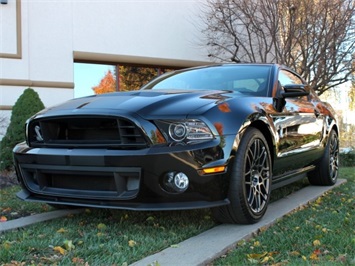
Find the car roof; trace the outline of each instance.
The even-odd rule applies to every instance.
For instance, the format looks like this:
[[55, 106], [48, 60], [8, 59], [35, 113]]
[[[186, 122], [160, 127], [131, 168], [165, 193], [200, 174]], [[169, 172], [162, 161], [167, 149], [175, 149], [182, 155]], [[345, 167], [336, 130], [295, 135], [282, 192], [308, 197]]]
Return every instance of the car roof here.
[[209, 68], [220, 67], [229, 67], [248, 66], [269, 66], [279, 68], [284, 68], [288, 69], [287, 67], [276, 63], [213, 63], [211, 64], [198, 66], [185, 68], [179, 69], [174, 71], [174, 72], [178, 72], [183, 71], [197, 69]]

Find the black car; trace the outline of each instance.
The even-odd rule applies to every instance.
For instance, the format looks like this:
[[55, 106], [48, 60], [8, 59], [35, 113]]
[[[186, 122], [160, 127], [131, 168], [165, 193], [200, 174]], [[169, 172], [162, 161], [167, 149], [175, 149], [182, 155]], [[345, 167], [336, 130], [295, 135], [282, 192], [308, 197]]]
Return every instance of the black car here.
[[254, 223], [261, 219], [266, 210], [272, 190], [307, 176], [311, 184], [332, 185], [336, 182], [338, 174], [338, 128], [331, 105], [321, 101], [315, 93], [299, 75], [285, 67], [275, 64], [225, 64], [185, 69], [167, 73], [158, 77], [137, 91], [120, 92], [74, 99], [60, 105], [43, 110], [26, 122], [26, 142], [18, 144], [14, 149], [14, 159], [16, 171], [23, 188], [18, 197], [24, 200], [45, 202], [56, 206], [69, 205], [136, 210], [169, 210], [203, 208], [212, 208], [216, 220], [227, 223]]

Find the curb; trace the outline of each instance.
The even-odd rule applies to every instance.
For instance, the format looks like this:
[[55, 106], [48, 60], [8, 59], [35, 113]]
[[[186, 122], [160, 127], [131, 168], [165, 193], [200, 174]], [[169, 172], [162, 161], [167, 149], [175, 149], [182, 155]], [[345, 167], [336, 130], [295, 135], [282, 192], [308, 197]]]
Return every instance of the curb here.
[[34, 224], [40, 222], [46, 221], [72, 214], [76, 214], [81, 213], [85, 210], [83, 209], [64, 209], [62, 210], [58, 210], [45, 213], [42, 213], [29, 216], [23, 217], [17, 219], [4, 222], [0, 223], [0, 233], [9, 230], [23, 227]]

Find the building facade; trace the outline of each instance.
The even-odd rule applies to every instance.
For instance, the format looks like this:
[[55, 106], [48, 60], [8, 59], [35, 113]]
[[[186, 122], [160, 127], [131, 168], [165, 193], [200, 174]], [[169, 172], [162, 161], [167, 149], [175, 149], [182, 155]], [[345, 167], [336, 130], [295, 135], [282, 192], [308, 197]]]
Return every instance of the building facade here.
[[[210, 63], [208, 56], [207, 48], [203, 46], [201, 11], [203, 7], [203, 1], [193, 0], [134, 0], [130, 1], [118, 0], [87, 0], [83, 1], [75, 0], [58, 1], [54, 0], [1, 0], [0, 9], [0, 118], [8, 117], [12, 107], [18, 98], [26, 88], [30, 87], [37, 91], [45, 106], [51, 106], [69, 99], [73, 98], [75, 86], [74, 81], [74, 62], [80, 62], [113, 64], [122, 64], [145, 65], [161, 67], [186, 67], [206, 64]], [[4, 130], [5, 122], [1, 122], [0, 139]]]

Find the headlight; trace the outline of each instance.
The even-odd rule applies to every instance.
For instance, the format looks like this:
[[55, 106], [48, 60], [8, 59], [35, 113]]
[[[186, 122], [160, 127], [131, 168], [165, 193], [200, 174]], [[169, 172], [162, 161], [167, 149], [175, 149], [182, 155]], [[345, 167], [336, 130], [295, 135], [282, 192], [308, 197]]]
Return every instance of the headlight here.
[[207, 125], [203, 122], [199, 120], [195, 119], [191, 119], [187, 120], [181, 120], [175, 121], [171, 120], [167, 121], [168, 120], [162, 120], [156, 121], [156, 123], [162, 132], [163, 132], [167, 135], [171, 142], [179, 142], [179, 143], [183, 142], [187, 143], [192, 142], [198, 142], [213, 139], [213, 135], [211, 131]]
[[170, 124], [169, 129], [169, 135], [173, 140], [178, 141], [182, 141], [186, 136], [187, 130], [185, 124], [181, 123], [177, 123], [179, 124]]

